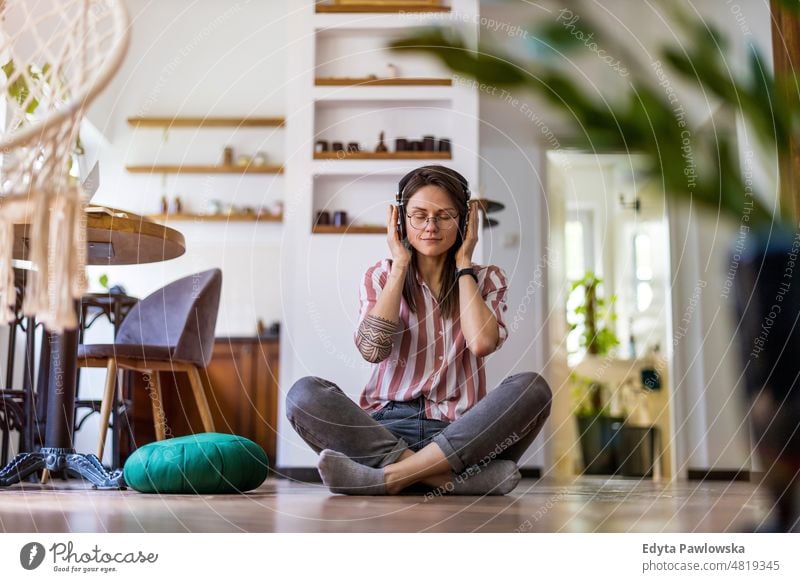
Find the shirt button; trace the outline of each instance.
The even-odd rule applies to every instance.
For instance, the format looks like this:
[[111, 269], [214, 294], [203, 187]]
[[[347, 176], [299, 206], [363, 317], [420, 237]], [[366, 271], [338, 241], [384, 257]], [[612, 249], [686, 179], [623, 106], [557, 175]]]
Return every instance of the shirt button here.
[[439, 360], [443, 360], [443, 356], [439, 356], [438, 360], [439, 358]]
[[443, 331], [441, 329], [439, 332], [440, 335], [443, 335]]

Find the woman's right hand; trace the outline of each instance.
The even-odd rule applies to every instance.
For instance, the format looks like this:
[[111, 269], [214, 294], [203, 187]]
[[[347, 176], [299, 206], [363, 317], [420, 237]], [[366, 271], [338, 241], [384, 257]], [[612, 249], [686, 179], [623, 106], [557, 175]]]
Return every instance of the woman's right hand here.
[[411, 252], [405, 246], [400, 238], [399, 231], [397, 226], [399, 209], [397, 205], [391, 204], [389, 207], [389, 212], [387, 230], [387, 240], [392, 256], [394, 265], [403, 266], [408, 266], [411, 260]]

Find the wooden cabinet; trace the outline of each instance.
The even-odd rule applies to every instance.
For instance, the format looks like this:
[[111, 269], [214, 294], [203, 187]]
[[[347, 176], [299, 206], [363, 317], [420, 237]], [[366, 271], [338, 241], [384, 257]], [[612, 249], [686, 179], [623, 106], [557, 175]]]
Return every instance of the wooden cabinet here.
[[[205, 373], [201, 374], [217, 432], [235, 434], [249, 438], [260, 445], [268, 455], [271, 463], [275, 463], [279, 372], [279, 343], [276, 336], [216, 338], [211, 361]], [[191, 388], [185, 374], [161, 372], [161, 381], [168, 436], [180, 436], [204, 431], [192, 395]], [[155, 440], [150, 400], [142, 378], [137, 373], [132, 392], [133, 407], [130, 416], [135, 445], [139, 446]]]

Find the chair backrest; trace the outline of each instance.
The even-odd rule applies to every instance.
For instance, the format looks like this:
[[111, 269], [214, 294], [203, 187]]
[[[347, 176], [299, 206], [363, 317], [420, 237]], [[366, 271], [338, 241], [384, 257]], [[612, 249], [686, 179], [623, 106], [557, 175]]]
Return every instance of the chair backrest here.
[[149, 295], [134, 306], [121, 324], [115, 340], [119, 344], [152, 345], [173, 348], [173, 360], [205, 367], [211, 359], [221, 291], [222, 275], [220, 269], [212, 269], [179, 279]]

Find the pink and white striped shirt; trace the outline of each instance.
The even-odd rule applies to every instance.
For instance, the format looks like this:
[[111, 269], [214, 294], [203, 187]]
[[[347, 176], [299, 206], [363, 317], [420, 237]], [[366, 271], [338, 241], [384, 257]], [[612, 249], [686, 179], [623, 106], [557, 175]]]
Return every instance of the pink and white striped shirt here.
[[[368, 412], [379, 410], [390, 401], [410, 401], [419, 396], [424, 396], [426, 418], [449, 421], [455, 421], [486, 395], [486, 381], [483, 360], [468, 350], [460, 324], [460, 316], [457, 312], [451, 320], [445, 320], [440, 313], [437, 300], [418, 272], [415, 291], [417, 314], [411, 312], [405, 299], [401, 297], [400, 316], [402, 335], [396, 338], [390, 355], [376, 365], [361, 395], [359, 405]], [[507, 277], [502, 269], [494, 265], [482, 266], [473, 263], [481, 295], [495, 316], [499, 325], [498, 350], [509, 335], [502, 314], [506, 309]], [[391, 272], [392, 259], [383, 259], [366, 270], [360, 289], [360, 314], [354, 337], [356, 342], [358, 327], [375, 304]]]

